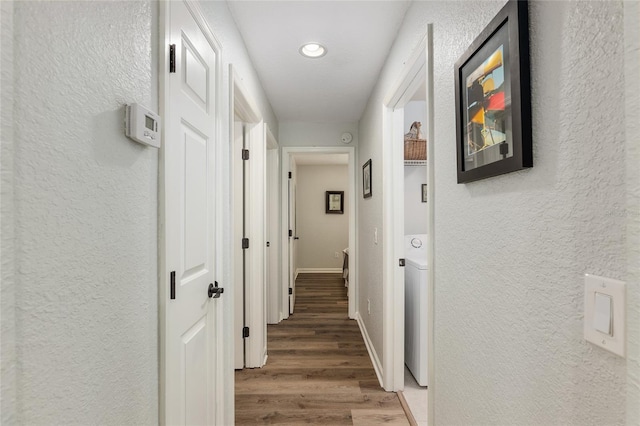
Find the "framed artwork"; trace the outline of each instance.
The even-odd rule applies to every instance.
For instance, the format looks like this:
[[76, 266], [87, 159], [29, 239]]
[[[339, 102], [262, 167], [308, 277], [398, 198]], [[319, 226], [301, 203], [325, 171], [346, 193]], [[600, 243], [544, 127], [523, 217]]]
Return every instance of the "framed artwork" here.
[[532, 149], [528, 21], [528, 1], [509, 0], [457, 62], [455, 66], [456, 119], [457, 135], [457, 183], [469, 182], [510, 172], [533, 166]]
[[422, 184], [422, 203], [426, 203], [428, 198], [427, 199], [428, 195], [427, 188], [427, 184]]
[[326, 214], [344, 214], [344, 191], [326, 191]]
[[372, 164], [370, 158], [362, 167], [363, 171], [363, 197], [366, 198], [372, 197]]

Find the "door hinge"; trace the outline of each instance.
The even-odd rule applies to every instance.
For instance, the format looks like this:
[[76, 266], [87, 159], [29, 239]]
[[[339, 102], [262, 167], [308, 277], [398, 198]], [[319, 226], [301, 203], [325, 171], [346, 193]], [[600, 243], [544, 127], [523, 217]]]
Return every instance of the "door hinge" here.
[[399, 259], [399, 266], [401, 267], [405, 267], [405, 259]]
[[170, 47], [169, 64], [170, 69], [169, 72], [171, 73], [175, 73], [176, 71], [176, 59], [175, 55], [176, 45], [172, 44], [168, 47]]
[[248, 249], [249, 247], [249, 239], [247, 238], [243, 238], [242, 241], [242, 249]]
[[249, 327], [243, 327], [242, 333], [242, 337], [244, 338], [248, 338], [250, 334], [249, 329], [250, 331]]
[[292, 177], [292, 172], [288, 172], [288, 178], [291, 179]]
[[242, 159], [245, 160], [249, 160], [250, 156], [249, 150], [247, 149], [243, 149], [242, 152]]
[[293, 288], [289, 288], [288, 290], [288, 294], [291, 295], [293, 294]]
[[174, 299], [176, 298], [175, 291], [176, 293], [175, 280], [175, 271], [172, 271], [170, 274], [170, 299]]
[[288, 232], [288, 236], [291, 237], [293, 236], [293, 231], [290, 229]]

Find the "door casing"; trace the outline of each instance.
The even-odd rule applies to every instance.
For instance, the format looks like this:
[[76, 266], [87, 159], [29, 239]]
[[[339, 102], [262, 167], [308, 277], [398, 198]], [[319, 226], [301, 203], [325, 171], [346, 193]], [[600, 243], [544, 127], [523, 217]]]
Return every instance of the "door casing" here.
[[342, 147], [338, 146], [332, 147], [326, 147], [282, 147], [281, 202], [281, 240], [282, 254], [281, 258], [282, 264], [281, 276], [282, 280], [282, 296], [280, 308], [284, 319], [289, 317], [288, 303], [289, 299], [288, 293], [290, 272], [289, 265], [289, 239], [288, 232], [289, 228], [287, 210], [288, 212], [288, 176], [291, 157], [296, 154], [348, 154], [349, 198], [349, 248], [350, 252], [349, 261], [348, 317], [356, 320], [357, 308], [358, 275], [357, 258], [357, 234], [356, 223], [357, 211], [356, 194], [359, 194], [356, 187], [357, 178], [355, 167], [357, 159], [354, 147]]
[[[266, 216], [265, 203], [266, 181], [266, 130], [261, 113], [245, 88], [234, 67], [229, 64], [230, 128], [234, 130], [234, 122], [237, 120], [243, 123], [246, 140], [245, 144], [250, 153], [250, 158], [245, 163], [247, 172], [244, 177], [247, 181], [245, 200], [246, 216], [245, 223], [245, 237], [249, 238], [249, 249], [244, 250], [246, 260], [244, 270], [245, 278], [244, 306], [239, 305], [235, 299], [233, 305], [237, 315], [237, 309], [244, 309], [245, 326], [249, 327], [250, 333], [249, 337], [244, 339], [245, 353], [244, 366], [248, 368], [259, 368], [265, 364], [267, 355], [266, 336], [266, 280], [265, 276]], [[235, 248], [242, 240], [235, 234], [232, 241], [234, 258], [239, 251]], [[234, 270], [232, 281], [236, 286], [241, 285], [243, 277], [238, 277]], [[242, 216], [242, 212], [234, 212], [231, 219], [233, 230], [235, 222]], [[241, 336], [241, 330], [233, 329], [233, 338], [236, 343]], [[234, 193], [230, 196], [234, 205], [233, 198], [243, 195]], [[232, 158], [242, 153], [232, 151]], [[238, 164], [232, 160], [232, 167]], [[233, 134], [231, 140], [236, 138]]]
[[[428, 230], [427, 246], [429, 271], [428, 306], [428, 372], [429, 378], [428, 407], [434, 407], [435, 384], [434, 359], [434, 306], [435, 266], [434, 257], [435, 225], [434, 219], [435, 205], [434, 165], [433, 64], [433, 31], [432, 24], [428, 24], [423, 38], [406, 63], [396, 82], [383, 102], [383, 219], [384, 237], [383, 260], [383, 299], [390, 301], [383, 307], [383, 387], [388, 391], [398, 391], [404, 388], [404, 291], [398, 291], [398, 283], [404, 283], [404, 269], [399, 266], [398, 259], [404, 257], [404, 204], [402, 199], [404, 192], [404, 153], [403, 148], [404, 106], [424, 81], [426, 82], [427, 122], [423, 128], [427, 138]], [[429, 409], [428, 424], [435, 424], [434, 409]]]

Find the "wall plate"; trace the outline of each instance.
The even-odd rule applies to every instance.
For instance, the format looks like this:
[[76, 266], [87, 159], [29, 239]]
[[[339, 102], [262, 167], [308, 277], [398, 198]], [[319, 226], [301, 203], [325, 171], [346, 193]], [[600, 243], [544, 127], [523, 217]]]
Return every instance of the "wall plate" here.
[[[585, 274], [584, 313], [584, 339], [620, 356], [625, 358], [626, 340], [626, 289], [625, 282], [589, 274]], [[603, 309], [603, 303], [606, 299], [611, 304], [605, 303], [607, 308]], [[610, 319], [609, 328], [602, 324]], [[605, 330], [611, 331], [609, 335]]]

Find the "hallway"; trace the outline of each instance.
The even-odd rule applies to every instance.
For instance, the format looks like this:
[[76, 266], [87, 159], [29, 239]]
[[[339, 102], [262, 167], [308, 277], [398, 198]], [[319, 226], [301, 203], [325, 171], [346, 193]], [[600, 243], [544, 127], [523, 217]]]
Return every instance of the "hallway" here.
[[297, 295], [294, 314], [287, 320], [268, 327], [268, 343], [269, 357], [263, 369], [247, 369], [236, 372], [236, 424], [330, 424], [334, 425], [409, 424], [396, 394], [386, 392], [380, 387], [356, 322], [347, 318], [347, 292], [340, 274], [300, 274], [296, 282]]

